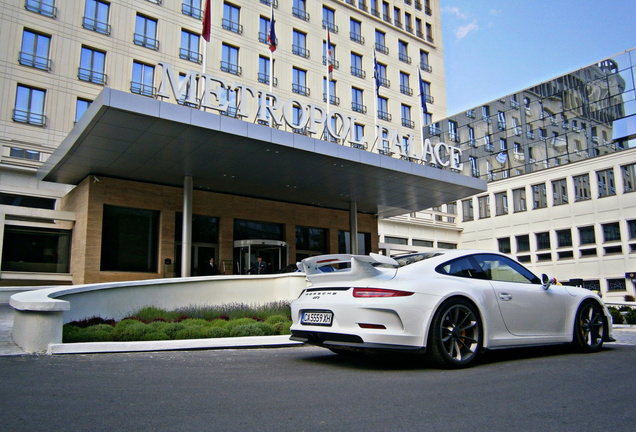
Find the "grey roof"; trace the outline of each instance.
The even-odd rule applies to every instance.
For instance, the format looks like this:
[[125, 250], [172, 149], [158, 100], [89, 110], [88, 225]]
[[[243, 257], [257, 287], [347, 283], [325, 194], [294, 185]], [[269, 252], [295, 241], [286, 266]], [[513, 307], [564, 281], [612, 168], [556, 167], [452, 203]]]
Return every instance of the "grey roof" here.
[[96, 175], [173, 186], [183, 186], [184, 176], [192, 176], [195, 189], [345, 210], [356, 200], [358, 212], [388, 217], [421, 210], [485, 191], [486, 183], [482, 180], [428, 166], [422, 165], [233, 118], [106, 88], [102, 92], [52, 155], [39, 170], [40, 179], [76, 185], [89, 175]]

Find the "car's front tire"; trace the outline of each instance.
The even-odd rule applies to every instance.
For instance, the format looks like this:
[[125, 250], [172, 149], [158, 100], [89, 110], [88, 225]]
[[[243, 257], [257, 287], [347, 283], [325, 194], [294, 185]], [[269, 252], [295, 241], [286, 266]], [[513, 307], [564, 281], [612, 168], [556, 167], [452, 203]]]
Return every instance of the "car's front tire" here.
[[431, 360], [441, 366], [451, 368], [461, 368], [470, 366], [476, 361], [483, 344], [483, 330], [481, 318], [474, 305], [466, 299], [456, 298], [447, 301], [441, 305], [435, 313], [429, 333], [427, 349]]
[[601, 351], [607, 327], [606, 317], [601, 305], [594, 301], [588, 300], [580, 305], [575, 317], [573, 344], [578, 351], [588, 353]]

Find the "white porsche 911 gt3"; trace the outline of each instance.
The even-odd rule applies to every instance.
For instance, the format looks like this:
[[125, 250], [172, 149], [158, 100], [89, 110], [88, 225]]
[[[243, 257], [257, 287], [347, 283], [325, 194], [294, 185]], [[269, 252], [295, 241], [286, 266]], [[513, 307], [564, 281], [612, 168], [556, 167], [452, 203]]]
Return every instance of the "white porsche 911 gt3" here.
[[458, 368], [472, 365], [482, 350], [545, 344], [571, 343], [582, 352], [599, 352], [604, 342], [612, 341], [612, 318], [600, 298], [593, 292], [582, 288], [561, 285], [545, 274], [540, 278], [512, 259], [502, 254], [487, 251], [442, 250], [432, 252], [412, 254], [392, 258], [377, 254], [363, 255], [325, 255], [308, 258], [297, 265], [305, 273], [311, 285], [291, 304], [292, 316], [291, 339], [328, 348], [338, 353], [360, 350], [381, 350], [425, 352], [441, 366]]

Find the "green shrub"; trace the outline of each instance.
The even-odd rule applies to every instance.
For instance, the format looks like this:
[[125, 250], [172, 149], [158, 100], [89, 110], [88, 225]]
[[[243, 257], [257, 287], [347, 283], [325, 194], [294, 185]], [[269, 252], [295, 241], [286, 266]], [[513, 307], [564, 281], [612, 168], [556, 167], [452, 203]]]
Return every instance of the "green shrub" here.
[[254, 324], [258, 322], [253, 319], [249, 318], [241, 318], [237, 319], [234, 319], [230, 321], [228, 321], [226, 325], [223, 327], [225, 328], [231, 333], [233, 332], [234, 328], [239, 326], [246, 325]]
[[190, 318], [182, 321], [180, 323], [187, 327], [206, 327], [211, 325], [212, 324], [208, 321], [204, 319], [196, 318]]
[[176, 335], [178, 332], [186, 328], [186, 326], [180, 323], [169, 323], [164, 330], [164, 331], [170, 338], [171, 339], [179, 339]]
[[113, 340], [120, 341], [135, 341], [144, 340], [144, 335], [147, 331], [146, 325], [140, 321], [131, 319], [125, 319], [116, 324], [113, 333]]
[[621, 315], [619, 310], [615, 307], [609, 307], [608, 309], [612, 317], [613, 323], [616, 324], [622, 324], [623, 322], [623, 316]]
[[112, 326], [105, 324], [100, 324], [82, 328], [72, 325], [66, 324], [68, 325], [63, 326], [63, 342], [67, 343], [88, 342], [97, 342], [112, 341], [114, 328]]
[[292, 324], [291, 320], [285, 322], [281, 322], [274, 324], [274, 327], [276, 331], [276, 334], [283, 335], [287, 335], [291, 334], [290, 328]]
[[229, 333], [230, 337], [258, 336], [262, 336], [265, 334], [261, 326], [257, 325], [259, 324], [255, 322], [251, 324], [244, 324], [235, 326], [231, 329]]
[[631, 309], [625, 316], [625, 321], [629, 324], [636, 324], [636, 309]]

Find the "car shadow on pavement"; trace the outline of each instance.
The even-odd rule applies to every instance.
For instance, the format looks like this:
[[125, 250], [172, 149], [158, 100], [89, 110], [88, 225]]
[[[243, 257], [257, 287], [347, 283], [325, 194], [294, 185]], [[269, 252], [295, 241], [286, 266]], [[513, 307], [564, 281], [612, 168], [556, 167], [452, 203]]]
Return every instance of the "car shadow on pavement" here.
[[[445, 369], [429, 361], [427, 356], [420, 354], [403, 354], [368, 352], [334, 353], [326, 350], [322, 351], [312, 351], [311, 355], [301, 358], [300, 360], [333, 367], [369, 370], [392, 370], [396, 371], [403, 370], [421, 370], [426, 369], [441, 370]], [[570, 344], [562, 345], [556, 345], [490, 350], [484, 351], [477, 360], [474, 366], [520, 361], [540, 358], [582, 355], [575, 351]], [[615, 349], [611, 346], [605, 345], [600, 353]]]

